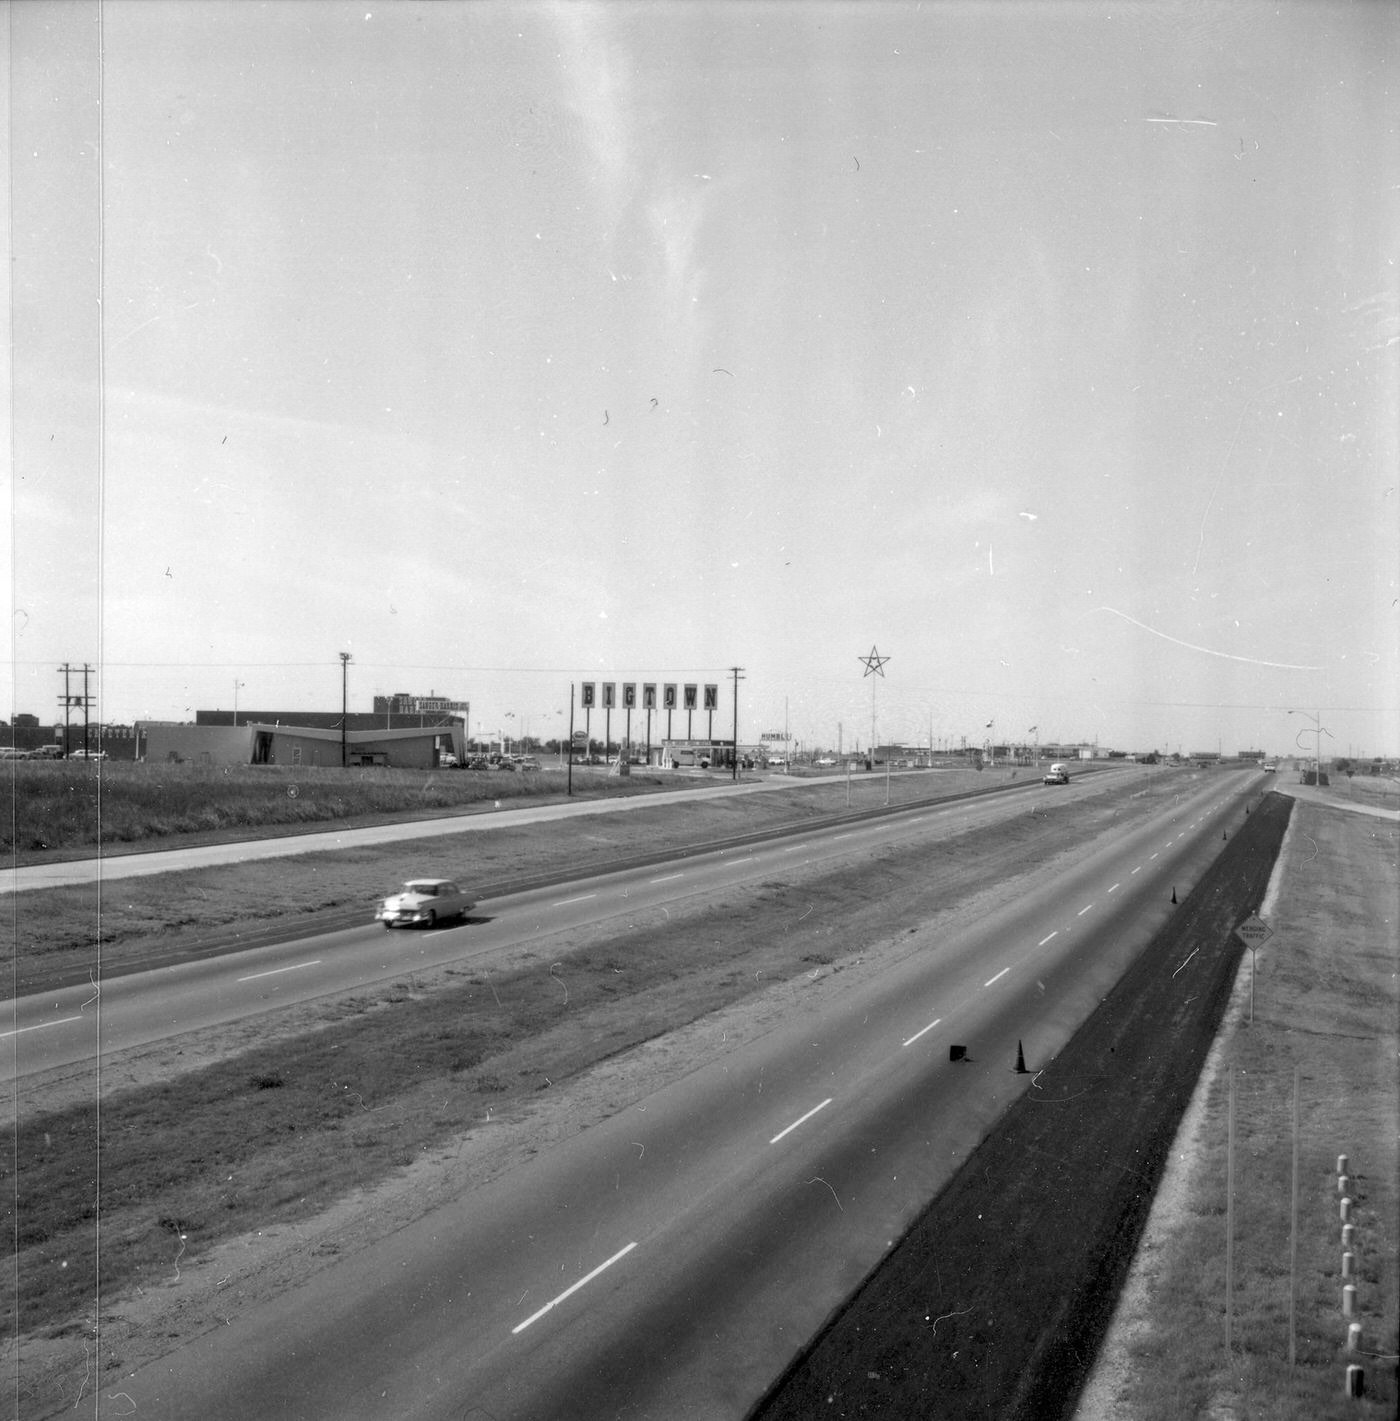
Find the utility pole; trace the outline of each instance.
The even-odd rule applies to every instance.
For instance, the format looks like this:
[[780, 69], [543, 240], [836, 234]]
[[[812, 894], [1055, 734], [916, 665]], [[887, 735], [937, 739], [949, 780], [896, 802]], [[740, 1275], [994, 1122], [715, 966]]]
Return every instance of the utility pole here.
[[731, 674], [733, 678], [733, 733], [732, 780], [736, 783], [738, 778], [739, 756], [737, 728], [737, 706], [738, 684], [741, 679], [746, 679], [743, 675], [744, 668], [736, 666], [731, 668]]
[[342, 768], [346, 768], [348, 764], [347, 731], [348, 703], [348, 665], [351, 659], [351, 653], [345, 652], [338, 653], [342, 664], [342, 719], [341, 730]]
[[64, 709], [64, 732], [62, 752], [62, 758], [67, 758], [69, 753], [70, 733], [70, 709], [72, 702], [70, 691], [69, 677], [72, 669], [66, 662], [60, 670], [65, 679], [65, 688], [62, 698], [62, 702]]

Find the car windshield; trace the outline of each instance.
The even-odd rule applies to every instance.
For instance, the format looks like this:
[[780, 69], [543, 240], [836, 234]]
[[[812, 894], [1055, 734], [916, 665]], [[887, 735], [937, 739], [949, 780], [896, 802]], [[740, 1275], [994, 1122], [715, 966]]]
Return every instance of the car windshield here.
[[439, 885], [432, 881], [409, 881], [404, 886], [405, 892], [422, 896], [436, 896], [439, 891]]

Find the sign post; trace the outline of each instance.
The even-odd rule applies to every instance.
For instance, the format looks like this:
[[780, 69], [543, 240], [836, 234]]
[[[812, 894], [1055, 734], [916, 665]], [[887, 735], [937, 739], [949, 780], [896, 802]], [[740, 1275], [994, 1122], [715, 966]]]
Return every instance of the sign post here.
[[1233, 933], [1251, 951], [1250, 1007], [1249, 1024], [1253, 1025], [1254, 1013], [1254, 983], [1256, 959], [1255, 955], [1256, 949], [1272, 936], [1272, 929], [1256, 914], [1252, 914], [1236, 928]]

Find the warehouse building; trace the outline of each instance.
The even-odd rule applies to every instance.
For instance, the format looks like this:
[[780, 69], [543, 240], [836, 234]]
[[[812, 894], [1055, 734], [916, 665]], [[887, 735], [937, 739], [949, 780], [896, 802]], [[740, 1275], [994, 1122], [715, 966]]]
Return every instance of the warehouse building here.
[[[437, 769], [449, 753], [460, 764], [466, 757], [464, 725], [453, 717], [447, 725], [413, 726], [387, 729], [377, 726], [355, 728], [242, 719], [240, 715], [238, 724], [197, 724], [144, 721], [137, 723], [139, 757], [149, 763], [187, 763], [221, 765], [273, 765], [291, 767], [382, 767], [427, 770]], [[350, 717], [350, 721], [375, 719], [371, 717]]]

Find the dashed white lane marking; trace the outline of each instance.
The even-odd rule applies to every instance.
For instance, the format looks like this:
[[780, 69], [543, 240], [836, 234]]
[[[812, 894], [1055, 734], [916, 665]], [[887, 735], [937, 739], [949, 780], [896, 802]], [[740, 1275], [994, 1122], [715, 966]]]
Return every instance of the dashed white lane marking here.
[[38, 1024], [14, 1029], [8, 1031], [0, 1032], [0, 1039], [5, 1039], [22, 1034], [76, 1021], [83, 1019], [81, 1014]]
[[1159, 855], [1155, 852], [1150, 855], [1150, 859], [1156, 859]]
[[1058, 930], [1054, 930], [1040, 941], [1036, 946], [1043, 946], [1058, 935]]
[[902, 1043], [903, 1046], [908, 1046], [941, 1023], [941, 1018], [931, 1022]]
[[591, 1271], [512, 1329], [512, 1334], [518, 1334], [527, 1328], [633, 1250], [637, 1246], [634, 1240]]
[[1109, 894], [1115, 891], [1120, 887], [1120, 883], [1115, 882], [1107, 891]]
[[730, 863], [723, 866], [741, 866], [750, 863], [754, 861], [754, 856], [751, 855], [743, 859], [734, 860]]
[[770, 1139], [770, 1144], [776, 1143], [811, 1118], [831, 1102], [833, 1098], [828, 1097]]
[[1135, 875], [1136, 874], [1141, 871], [1141, 864], [1132, 870], [1131, 873]]
[[989, 987], [999, 980], [1009, 972], [1009, 967], [1004, 968], [993, 977], [984, 983], [984, 987]]
[[592, 899], [598, 897], [597, 893], [591, 893], [563, 900], [558, 900], [552, 906], [559, 907], [566, 906]]
[[832, 836], [833, 841], [848, 838], [854, 836], [854, 831], [850, 831]]
[[240, 977], [236, 980], [241, 983], [319, 965], [322, 961], [319, 959], [311, 961]]
[[1082, 916], [1092, 909], [1095, 904], [1091, 903], [1083, 908], [1078, 912], [1077, 916]]
[[683, 877], [684, 873], [675, 873], [650, 879], [649, 882], [653, 884], [671, 881]]

